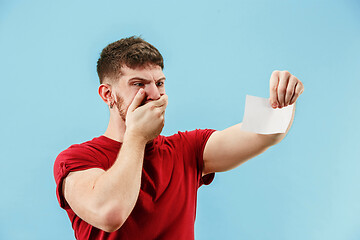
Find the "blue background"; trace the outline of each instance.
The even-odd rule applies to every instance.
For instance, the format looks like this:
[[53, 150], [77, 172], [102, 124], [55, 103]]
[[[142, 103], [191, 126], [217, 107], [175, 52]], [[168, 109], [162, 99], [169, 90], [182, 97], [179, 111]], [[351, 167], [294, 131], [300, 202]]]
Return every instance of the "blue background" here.
[[169, 102], [163, 134], [170, 135], [179, 130], [191, 130], [197, 128], [212, 128], [221, 130], [242, 121], [246, 94], [269, 97], [269, 79], [273, 70], [288, 70], [304, 83], [305, 91], [298, 101], [294, 124], [286, 138], [263, 154], [226, 173], [218, 173], [211, 185], [200, 188], [195, 229], [196, 239], [297, 240], [339, 239], [350, 240], [360, 239], [360, 146], [359, 142], [360, 34], [360, 1], [189, 1], [62, 1], [1, 1], [0, 3], [1, 145], [0, 156], [1, 160], [0, 239], [74, 239], [70, 222], [65, 212], [58, 206], [52, 170], [54, 161], [58, 153], [72, 144], [82, 142], [105, 133], [108, 121], [108, 109], [97, 94], [98, 81], [96, 71], [96, 62], [103, 47], [116, 40], [133, 35], [140, 35], [159, 49], [164, 56]]

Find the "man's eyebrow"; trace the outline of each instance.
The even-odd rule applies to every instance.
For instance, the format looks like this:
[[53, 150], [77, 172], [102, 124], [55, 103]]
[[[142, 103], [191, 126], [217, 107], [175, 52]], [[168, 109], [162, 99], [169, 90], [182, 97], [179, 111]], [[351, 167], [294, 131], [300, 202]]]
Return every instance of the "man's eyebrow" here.
[[[148, 82], [152, 81], [144, 78], [138, 77], [134, 77], [128, 80], [129, 82], [134, 80], [138, 80], [146, 82]], [[157, 81], [156, 79], [157, 82], [163, 80], [165, 81], [167, 79], [164, 77], [159, 78]]]

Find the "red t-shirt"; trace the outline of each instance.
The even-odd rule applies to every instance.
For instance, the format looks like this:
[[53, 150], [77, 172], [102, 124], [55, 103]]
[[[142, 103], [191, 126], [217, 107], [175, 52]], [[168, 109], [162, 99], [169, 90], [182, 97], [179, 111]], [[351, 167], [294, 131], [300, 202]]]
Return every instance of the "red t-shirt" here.
[[131, 240], [142, 239], [150, 240], [155, 239], [194, 239], [194, 227], [196, 212], [197, 190], [203, 184], [210, 184], [214, 177], [214, 172], [201, 178], [203, 165], [203, 150], [208, 139], [215, 130], [206, 129], [183, 132], [167, 137], [159, 136], [150, 143], [146, 145], [142, 173], [141, 186], [139, 196], [135, 206], [128, 218], [119, 230], [109, 233], [103, 231], [87, 223], [77, 216], [67, 203], [62, 193], [62, 181], [70, 172], [94, 168], [108, 169], [113, 165], [122, 144], [104, 136], [97, 137], [87, 142], [73, 145], [59, 154], [55, 161], [54, 168], [54, 175], [57, 186], [57, 197], [61, 207], [66, 210], [74, 230], [76, 239], [80, 240], [87, 239], [127, 239]]

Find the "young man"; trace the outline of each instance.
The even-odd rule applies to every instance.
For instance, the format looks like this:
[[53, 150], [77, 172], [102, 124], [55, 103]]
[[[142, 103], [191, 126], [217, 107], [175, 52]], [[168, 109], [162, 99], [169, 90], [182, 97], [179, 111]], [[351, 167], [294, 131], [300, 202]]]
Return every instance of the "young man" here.
[[[236, 167], [282, 140], [286, 134], [263, 135], [240, 130], [241, 123], [221, 131], [206, 129], [179, 133], [169, 137], [160, 136], [164, 123], [164, 115], [167, 104], [167, 96], [165, 92], [165, 77], [163, 73], [163, 58], [157, 49], [140, 38], [131, 37], [120, 40], [109, 45], [102, 51], [97, 67], [100, 80], [99, 94], [103, 101], [109, 106], [110, 118], [107, 130], [103, 135], [81, 144], [74, 144], [59, 154], [54, 164], [54, 174], [57, 187], [57, 196], [61, 207], [65, 209], [69, 217], [77, 239], [194, 239], [194, 225], [196, 210], [197, 189], [202, 185], [211, 183], [215, 173], [229, 170]], [[303, 85], [298, 79], [286, 71], [274, 71], [270, 80], [270, 102], [274, 108], [281, 108], [295, 103], [298, 97], [303, 91]]]

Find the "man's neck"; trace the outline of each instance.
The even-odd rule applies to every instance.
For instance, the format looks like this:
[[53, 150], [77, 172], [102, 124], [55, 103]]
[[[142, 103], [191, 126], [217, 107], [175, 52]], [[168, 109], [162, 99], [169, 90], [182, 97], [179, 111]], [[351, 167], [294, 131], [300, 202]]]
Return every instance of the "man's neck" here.
[[119, 119], [115, 119], [114, 117], [110, 116], [110, 118], [108, 126], [106, 131], [103, 135], [111, 139], [119, 142], [123, 142], [123, 140], [126, 128], [125, 122], [119, 117]]

